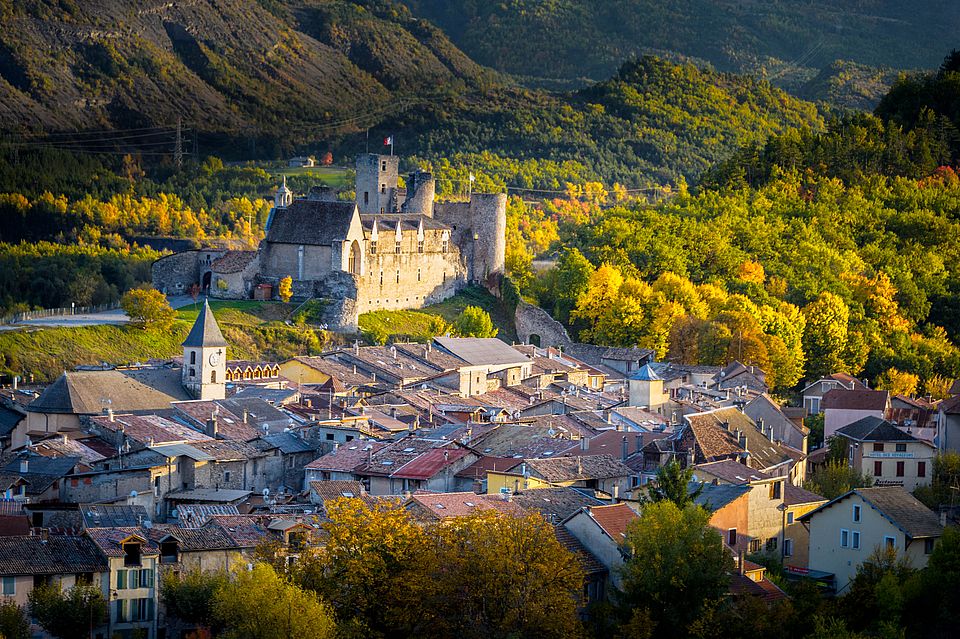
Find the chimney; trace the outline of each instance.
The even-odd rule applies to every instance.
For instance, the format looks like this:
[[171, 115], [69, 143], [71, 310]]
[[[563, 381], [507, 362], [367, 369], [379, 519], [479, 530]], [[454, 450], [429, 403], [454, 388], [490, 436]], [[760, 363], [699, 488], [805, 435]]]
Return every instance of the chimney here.
[[41, 542], [43, 543], [47, 543], [49, 539], [49, 529], [47, 528], [42, 528], [40, 532], [41, 538]]
[[19, 473], [25, 473], [29, 472], [29, 460], [27, 456], [23, 456], [20, 461], [20, 468]]
[[762, 417], [758, 417], [755, 422], [758, 429], [762, 434], [766, 435], [766, 431], [763, 418]]
[[218, 425], [217, 416], [215, 412], [207, 422], [205, 433], [210, 437], [216, 439], [218, 432]]
[[721, 427], [726, 431], [730, 431], [729, 430], [730, 427], [729, 422], [725, 421], [721, 423]]
[[643, 433], [639, 433], [635, 435], [636, 445], [636, 451], [639, 453], [642, 449], [644, 445], [644, 437]]
[[589, 450], [589, 438], [585, 436], [581, 436], [580, 443], [580, 447], [581, 451], [585, 451]]
[[744, 451], [748, 451], [748, 446], [747, 437], [744, 433], [740, 433], [738, 437], [738, 444]]
[[20, 379], [20, 377], [16, 375], [14, 375], [13, 380], [13, 389], [15, 392], [18, 388], [18, 383]]
[[354, 345], [354, 354], [359, 355], [360, 348], [359, 341], [360, 340], [355, 340]]
[[619, 499], [619, 484], [615, 484], [613, 488], [612, 497], [612, 501], [614, 504], [618, 503]]
[[248, 412], [245, 408], [243, 411], [242, 418], [242, 422], [245, 424], [249, 423], [248, 422]]
[[691, 448], [687, 450], [686, 456], [687, 460], [687, 467], [689, 468], [693, 466], [695, 457], [694, 452], [694, 448]]
[[113, 422], [115, 421], [114, 416], [114, 412], [112, 408], [108, 408], [107, 411], [108, 418], [109, 422]]
[[582, 461], [582, 457], [577, 456], [577, 472], [578, 476], [582, 475], [583, 473]]
[[622, 450], [621, 454], [624, 461], [629, 457], [628, 449], [628, 440], [625, 434], [622, 438]]

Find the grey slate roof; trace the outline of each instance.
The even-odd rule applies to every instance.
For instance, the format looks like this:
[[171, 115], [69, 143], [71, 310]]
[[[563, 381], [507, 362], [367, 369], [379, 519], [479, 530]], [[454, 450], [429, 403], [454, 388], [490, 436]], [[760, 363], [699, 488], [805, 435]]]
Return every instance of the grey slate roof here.
[[181, 370], [166, 368], [143, 368], [139, 369], [96, 371], [74, 371], [64, 373], [35, 400], [26, 407], [28, 411], [35, 412], [97, 415], [109, 407], [118, 412], [168, 409], [171, 402], [191, 399], [182, 385]]
[[124, 527], [133, 527], [142, 525], [142, 523], [150, 518], [144, 506], [135, 505], [88, 504], [80, 504], [80, 511], [85, 528]]
[[211, 310], [207, 301], [205, 299], [203, 308], [197, 318], [190, 332], [182, 345], [189, 347], [225, 347], [229, 345], [224, 338]]
[[284, 454], [302, 453], [315, 451], [316, 447], [312, 445], [300, 437], [290, 433], [277, 433], [264, 436], [260, 438], [271, 447], [279, 449]]
[[857, 441], [874, 441], [878, 442], [895, 441], [919, 441], [918, 439], [896, 427], [892, 423], [874, 416], [868, 416], [837, 430], [837, 433], [844, 436]]
[[603, 502], [572, 487], [551, 487], [526, 490], [513, 495], [513, 501], [525, 509], [540, 512], [550, 523], [559, 523], [583, 507], [603, 505]]
[[6, 407], [0, 406], [0, 436], [4, 436], [8, 435], [14, 430], [16, 426], [24, 417], [22, 414]]
[[275, 209], [265, 241], [269, 243], [280, 243], [302, 245], [317, 245], [330, 246], [334, 241], [346, 240], [353, 217], [356, 213], [356, 206], [354, 202], [324, 201], [296, 199], [286, 209]]
[[619, 459], [611, 455], [591, 455], [579, 457], [562, 457], [542, 459], [527, 459], [526, 463], [531, 472], [550, 482], [627, 477], [634, 473], [631, 469], [623, 464]]
[[[701, 493], [694, 500], [696, 504], [701, 506], [710, 512], [714, 512], [726, 506], [734, 501], [741, 496], [750, 492], [751, 488], [748, 484], [725, 484], [719, 485], [705, 484]], [[691, 482], [691, 492], [696, 489], [697, 484]]]
[[447, 351], [471, 365], [519, 365], [531, 362], [530, 358], [514, 349], [504, 342], [496, 338], [471, 338], [437, 337], [433, 340]]
[[856, 494], [875, 509], [885, 518], [912, 539], [921, 538], [940, 537], [943, 529], [937, 515], [900, 486], [890, 486], [888, 487], [860, 488], [848, 492], [800, 517], [801, 521], [807, 521], [816, 514]]
[[101, 556], [96, 546], [89, 538], [81, 536], [52, 535], [46, 540], [39, 536], [18, 536], [0, 537], [0, 575], [10, 576], [19, 575], [47, 575], [101, 572], [108, 570], [107, 560]]

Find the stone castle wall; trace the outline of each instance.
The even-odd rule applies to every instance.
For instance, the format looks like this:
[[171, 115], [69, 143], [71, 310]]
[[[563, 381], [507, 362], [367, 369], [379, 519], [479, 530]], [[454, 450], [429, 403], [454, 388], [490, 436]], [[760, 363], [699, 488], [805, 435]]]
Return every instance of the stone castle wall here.
[[375, 214], [383, 212], [391, 213], [390, 203], [395, 200], [398, 181], [399, 157], [370, 154], [363, 154], [358, 157], [356, 164], [356, 202], [361, 214]]
[[156, 260], [152, 266], [151, 272], [152, 286], [165, 294], [183, 294], [195, 283], [200, 282], [200, 251], [192, 250], [166, 256]]
[[539, 336], [539, 346], [545, 347], [568, 346], [572, 341], [567, 331], [563, 325], [552, 317], [544, 310], [521, 300], [517, 306], [515, 314], [515, 321], [518, 338], [525, 344], [531, 344], [531, 336]]

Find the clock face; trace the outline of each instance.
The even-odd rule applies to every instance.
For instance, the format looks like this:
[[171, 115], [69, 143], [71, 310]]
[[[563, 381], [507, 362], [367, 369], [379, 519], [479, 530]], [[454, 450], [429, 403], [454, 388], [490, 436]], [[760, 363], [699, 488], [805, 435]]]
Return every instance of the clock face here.
[[209, 362], [211, 365], [216, 366], [220, 363], [220, 355], [215, 352], [210, 354], [209, 358]]

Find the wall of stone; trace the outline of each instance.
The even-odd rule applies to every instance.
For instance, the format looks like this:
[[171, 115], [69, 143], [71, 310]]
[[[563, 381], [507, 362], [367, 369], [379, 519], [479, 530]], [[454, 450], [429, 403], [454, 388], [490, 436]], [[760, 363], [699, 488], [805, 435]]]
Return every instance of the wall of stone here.
[[543, 347], [556, 346], [566, 346], [572, 342], [571, 338], [563, 325], [548, 314], [545, 310], [521, 300], [517, 307], [515, 314], [515, 321], [517, 334], [520, 341], [526, 344], [531, 343], [530, 339], [533, 334], [540, 337], [539, 345]]
[[153, 287], [166, 294], [179, 294], [185, 292], [192, 284], [200, 282], [200, 251], [185, 251], [160, 258], [153, 263], [151, 273]]
[[359, 295], [357, 299], [360, 312], [383, 309], [418, 308], [450, 297], [465, 284], [466, 268], [456, 247], [452, 242], [447, 242], [447, 251], [444, 253], [444, 230], [424, 230], [424, 251], [420, 254], [418, 247], [417, 233], [410, 231], [403, 232], [400, 254], [395, 253], [394, 232], [385, 230], [379, 234], [377, 253], [371, 253], [368, 245], [366, 257], [366, 275], [359, 279]]
[[473, 194], [470, 203], [473, 236], [475, 245], [472, 266], [472, 279], [486, 281], [492, 274], [503, 274], [505, 266], [506, 198], [506, 194]]
[[409, 175], [407, 182], [407, 195], [402, 207], [403, 213], [421, 214], [429, 217], [433, 215], [436, 182], [429, 172], [417, 171]]
[[264, 243], [261, 259], [261, 276], [266, 279], [274, 278], [279, 279], [289, 276], [296, 280], [310, 280], [322, 278], [331, 271], [332, 255], [330, 246], [303, 245], [303, 272], [301, 277], [299, 273], [299, 245], [290, 244]]
[[387, 212], [393, 212], [390, 207], [392, 202], [396, 201], [398, 177], [399, 157], [373, 154], [360, 154], [356, 162], [356, 202], [361, 214]]

